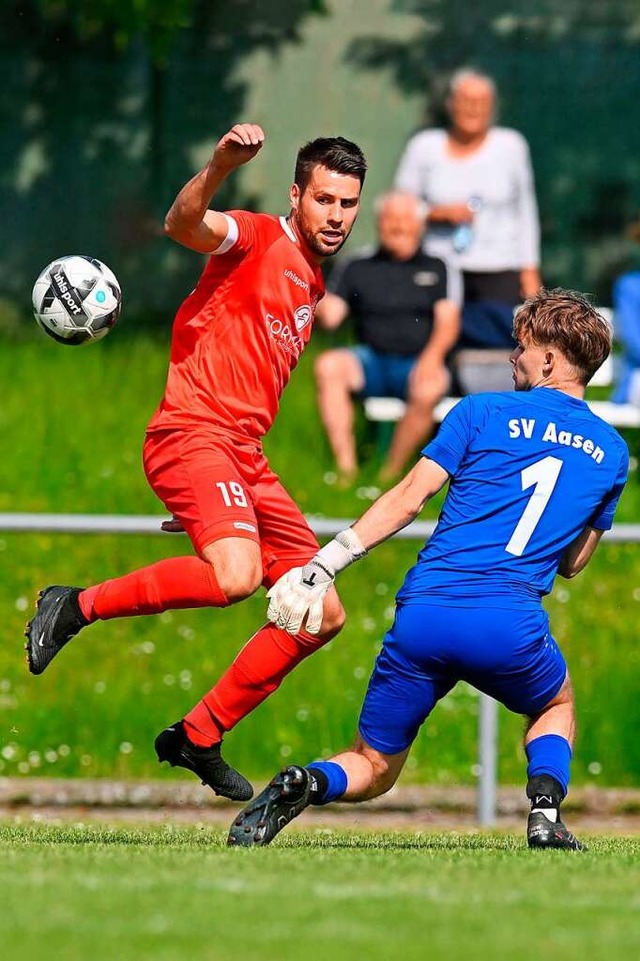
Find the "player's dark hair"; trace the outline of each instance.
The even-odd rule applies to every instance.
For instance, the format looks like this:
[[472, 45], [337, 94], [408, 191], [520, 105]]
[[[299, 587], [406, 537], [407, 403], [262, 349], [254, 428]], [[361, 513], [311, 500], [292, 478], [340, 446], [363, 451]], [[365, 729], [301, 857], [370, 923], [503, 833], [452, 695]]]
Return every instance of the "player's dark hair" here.
[[365, 157], [358, 145], [342, 137], [321, 137], [308, 142], [300, 148], [296, 160], [294, 181], [303, 193], [310, 180], [313, 169], [319, 165], [338, 173], [358, 177], [361, 186], [363, 185], [367, 168]]
[[610, 325], [597, 311], [585, 295], [574, 291], [557, 288], [549, 290], [543, 288], [534, 296], [525, 301], [515, 314], [513, 325], [514, 338], [522, 343], [531, 342], [539, 346], [556, 346], [574, 367], [582, 383], [586, 384], [610, 353], [612, 344], [612, 331]]

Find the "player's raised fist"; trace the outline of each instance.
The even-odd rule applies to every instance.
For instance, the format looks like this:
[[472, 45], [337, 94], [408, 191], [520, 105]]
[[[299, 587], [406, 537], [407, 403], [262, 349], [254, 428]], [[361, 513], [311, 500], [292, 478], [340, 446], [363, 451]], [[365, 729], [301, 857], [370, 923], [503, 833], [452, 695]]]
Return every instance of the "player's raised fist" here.
[[265, 135], [261, 127], [255, 124], [244, 123], [234, 125], [218, 142], [214, 150], [213, 159], [216, 163], [222, 164], [230, 169], [234, 168], [250, 161], [261, 149], [265, 140]]

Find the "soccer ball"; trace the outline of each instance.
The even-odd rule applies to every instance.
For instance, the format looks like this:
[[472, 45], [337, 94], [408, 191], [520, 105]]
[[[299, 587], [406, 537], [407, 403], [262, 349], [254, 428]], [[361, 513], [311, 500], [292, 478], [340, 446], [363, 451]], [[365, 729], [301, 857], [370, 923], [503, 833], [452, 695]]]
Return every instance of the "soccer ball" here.
[[121, 308], [121, 289], [116, 277], [106, 265], [97, 259], [87, 256], [72, 255], [59, 258], [48, 265], [42, 272], [35, 283], [32, 294], [33, 307], [35, 319], [46, 334], [59, 343], [70, 345], [79, 345], [92, 342], [105, 336], [117, 321]]

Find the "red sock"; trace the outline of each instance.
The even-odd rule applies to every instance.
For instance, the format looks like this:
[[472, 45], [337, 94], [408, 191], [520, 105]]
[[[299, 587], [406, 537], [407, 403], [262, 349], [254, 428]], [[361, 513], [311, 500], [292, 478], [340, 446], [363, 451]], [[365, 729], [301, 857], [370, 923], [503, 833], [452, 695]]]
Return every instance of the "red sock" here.
[[89, 621], [106, 620], [112, 618], [159, 613], [166, 610], [208, 607], [223, 607], [228, 605], [227, 598], [220, 588], [211, 565], [193, 555], [166, 559], [123, 576], [89, 588], [81, 592], [78, 599], [82, 613]]
[[297, 664], [324, 644], [327, 639], [308, 635], [304, 631], [294, 637], [272, 625], [265, 625], [250, 639], [215, 686], [184, 718], [189, 738], [196, 744], [206, 747], [221, 740], [223, 732], [229, 730], [278, 688], [283, 679]]

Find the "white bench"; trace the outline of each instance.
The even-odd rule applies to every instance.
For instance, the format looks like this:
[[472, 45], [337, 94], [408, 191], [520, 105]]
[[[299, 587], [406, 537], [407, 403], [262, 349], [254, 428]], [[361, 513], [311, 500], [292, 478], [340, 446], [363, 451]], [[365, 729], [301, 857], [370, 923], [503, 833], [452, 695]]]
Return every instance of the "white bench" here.
[[[609, 401], [587, 400], [588, 405], [593, 413], [617, 428], [640, 428], [640, 408], [630, 404], [615, 404]], [[367, 419], [373, 422], [396, 422], [403, 416], [406, 404], [401, 400], [389, 397], [369, 397], [364, 402], [364, 408]], [[439, 423], [459, 401], [461, 397], [448, 397], [442, 399], [436, 406], [434, 410], [434, 420]]]
[[[495, 390], [511, 390], [513, 386], [508, 350], [462, 350], [457, 357], [457, 371], [462, 388], [466, 394]], [[632, 404], [615, 404], [609, 401], [586, 399], [590, 409], [598, 416], [617, 428], [640, 428], [640, 408]], [[404, 414], [406, 406], [403, 400], [390, 397], [370, 397], [364, 400], [364, 412], [367, 420], [378, 423], [390, 423], [398, 421]], [[613, 382], [614, 363], [611, 354], [596, 372], [590, 382], [588, 387], [610, 387]], [[440, 401], [434, 410], [434, 419], [439, 424], [461, 397], [446, 396]], [[598, 307], [599, 311], [611, 325], [613, 321], [611, 308]]]

